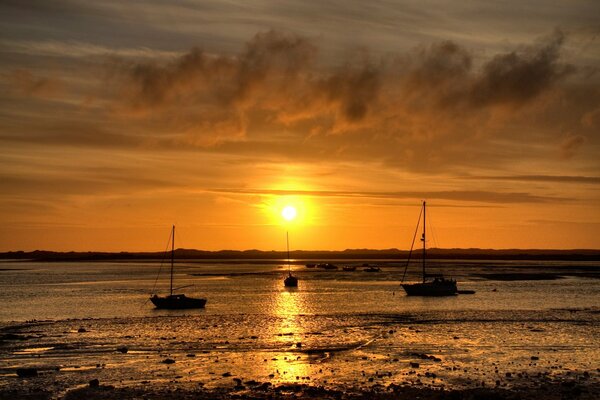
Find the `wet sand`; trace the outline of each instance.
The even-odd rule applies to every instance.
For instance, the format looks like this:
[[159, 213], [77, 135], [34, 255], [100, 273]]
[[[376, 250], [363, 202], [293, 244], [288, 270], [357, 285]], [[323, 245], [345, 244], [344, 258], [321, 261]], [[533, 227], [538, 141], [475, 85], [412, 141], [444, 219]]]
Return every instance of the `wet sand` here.
[[[2, 327], [0, 348], [3, 362], [0, 372], [0, 399], [136, 399], [272, 399], [295, 398], [320, 399], [497, 399], [570, 398], [591, 399], [600, 398], [600, 370], [597, 366], [598, 309], [554, 311], [550, 313], [492, 313], [476, 318], [473, 314], [455, 313], [449, 319], [438, 313], [421, 316], [392, 314], [346, 317], [326, 323], [332, 316], [305, 316], [322, 326], [323, 331], [298, 334], [289, 321], [264, 320], [265, 325], [278, 325], [281, 329], [255, 330], [256, 335], [243, 335], [237, 327], [258, 316], [240, 316], [232, 321], [219, 321], [208, 316], [164, 317], [129, 319], [95, 319], [30, 322]], [[35, 369], [36, 376], [18, 377], [21, 368]], [[185, 326], [194, 326], [192, 337], [181, 334]]]
[[[112, 386], [84, 387], [68, 391], [63, 398], [67, 400], [77, 400], [100, 399], [106, 400], [127, 399], [140, 399], [207, 400], [211, 399], [272, 400], [296, 398], [334, 400], [373, 399], [408, 400], [412, 399], [433, 400], [529, 400], [540, 399], [556, 400], [571, 399], [592, 400], [598, 398], [598, 388], [591, 385], [582, 385], [575, 380], [560, 384], [544, 383], [535, 388], [528, 387], [507, 389], [489, 388], [481, 388], [458, 390], [433, 389], [391, 385], [361, 390], [355, 388], [343, 389], [327, 389], [322, 387], [297, 384], [283, 385], [271, 387], [247, 387], [243, 385], [229, 389], [177, 389], [138, 387], [116, 388]], [[10, 390], [0, 392], [0, 399], [16, 399], [45, 400], [55, 398], [51, 391], [33, 389], [28, 391]]]

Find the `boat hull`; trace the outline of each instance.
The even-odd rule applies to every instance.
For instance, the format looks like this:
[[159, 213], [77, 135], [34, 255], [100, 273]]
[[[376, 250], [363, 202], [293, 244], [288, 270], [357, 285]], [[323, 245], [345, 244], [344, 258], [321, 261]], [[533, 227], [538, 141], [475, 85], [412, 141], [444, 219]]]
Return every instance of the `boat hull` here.
[[184, 295], [171, 295], [163, 297], [154, 295], [150, 299], [153, 304], [154, 304], [157, 309], [193, 309], [204, 308], [207, 300], [203, 298], [194, 298], [188, 297]]
[[284, 286], [287, 287], [297, 287], [298, 285], [298, 279], [295, 277], [291, 275], [287, 276], [284, 281]]
[[454, 296], [458, 294], [457, 289], [456, 282], [452, 281], [447, 281], [443, 282], [430, 282], [411, 284], [402, 284], [402, 286], [408, 296], [426, 296], [433, 297], [450, 296]]

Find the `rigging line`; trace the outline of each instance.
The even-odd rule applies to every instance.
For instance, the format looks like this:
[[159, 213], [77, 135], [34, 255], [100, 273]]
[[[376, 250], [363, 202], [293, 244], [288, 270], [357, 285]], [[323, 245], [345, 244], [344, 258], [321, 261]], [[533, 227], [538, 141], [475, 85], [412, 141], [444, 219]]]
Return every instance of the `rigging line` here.
[[405, 268], [401, 282], [403, 282], [405, 278], [408, 266], [410, 262], [413, 249], [421, 219], [421, 218], [423, 211], [423, 207], [421, 207], [421, 208], [418, 220], [417, 226], [416, 226], [411, 246], [407, 260]]
[[155, 290], [159, 276], [163, 266], [168, 250], [169, 243], [171, 242], [172, 236], [172, 232], [171, 230], [169, 237], [169, 238], [165, 247], [159, 268], [159, 270], [155, 279], [152, 291], [152, 293], [155, 293]]

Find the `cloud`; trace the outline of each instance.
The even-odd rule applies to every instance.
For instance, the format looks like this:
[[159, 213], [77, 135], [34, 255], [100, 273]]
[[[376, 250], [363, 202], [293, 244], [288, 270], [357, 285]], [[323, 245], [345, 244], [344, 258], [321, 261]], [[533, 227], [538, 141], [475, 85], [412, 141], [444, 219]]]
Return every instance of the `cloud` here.
[[584, 114], [581, 119], [581, 122], [584, 127], [594, 129], [600, 129], [600, 107], [597, 108]]
[[41, 77], [35, 76], [28, 70], [19, 69], [13, 71], [9, 76], [9, 80], [16, 92], [22, 95], [29, 96], [49, 98], [54, 97], [63, 91], [63, 85], [60, 80], [47, 77]]
[[407, 134], [419, 137], [424, 132], [453, 136], [456, 131], [472, 128], [476, 136], [489, 117], [485, 109], [499, 105], [522, 105], [532, 102], [564, 77], [572, 69], [558, 60], [564, 37], [559, 31], [539, 45], [495, 56], [477, 69], [470, 52], [456, 43], [445, 41], [401, 55], [374, 59], [364, 50], [333, 69], [318, 63], [319, 46], [313, 40], [293, 34], [270, 31], [256, 34], [237, 56], [214, 54], [195, 48], [168, 63], [147, 61], [135, 62], [119, 60], [110, 79], [115, 88], [117, 109], [129, 116], [162, 116], [171, 130], [185, 133], [192, 144], [212, 145], [223, 140], [238, 140], [283, 129], [308, 136], [370, 131], [392, 137]]
[[586, 137], [582, 135], [576, 134], [570, 134], [561, 142], [560, 147], [561, 155], [563, 159], [569, 159], [573, 158], [578, 151], [586, 141]]
[[475, 176], [469, 177], [469, 179], [492, 180], [518, 181], [527, 182], [539, 182], [562, 183], [587, 184], [594, 185], [600, 184], [600, 177], [582, 176], [571, 176], [559, 175], [555, 176], [551, 175], [513, 175], [509, 176]]
[[316, 190], [281, 190], [259, 189], [213, 189], [214, 192], [222, 193], [269, 196], [269, 195], [284, 196], [303, 196], [326, 197], [367, 198], [390, 199], [417, 199], [450, 200], [489, 203], [544, 203], [571, 200], [567, 198], [537, 196], [529, 193], [517, 192], [499, 192], [474, 190], [438, 191], [344, 191]]
[[[366, 49], [360, 49], [332, 65], [322, 62], [324, 49], [317, 39], [290, 33], [271, 30], [253, 35], [237, 54], [212, 52], [197, 47], [176, 56], [135, 57], [110, 56], [94, 67], [108, 68], [105, 76], [94, 75], [97, 91], [90, 95], [91, 82], [85, 88], [94, 101], [82, 107], [88, 111], [88, 129], [78, 110], [74, 129], [63, 123], [62, 130], [45, 121], [48, 140], [40, 137], [39, 130], [19, 140], [66, 144], [70, 141], [79, 146], [114, 142], [118, 146], [197, 150], [260, 158], [303, 161], [350, 160], [380, 164], [386, 167], [414, 171], [457, 171], [470, 167], [492, 168], [511, 163], [523, 152], [519, 149], [541, 140], [527, 132], [544, 131], [542, 141], [557, 143], [566, 123], [575, 136], [595, 122], [592, 103], [597, 96], [572, 95], [573, 91], [565, 79], [573, 69], [560, 58], [565, 36], [558, 31], [535, 44], [492, 56], [487, 61], [476, 58], [470, 50], [453, 41], [442, 41], [403, 52], [376, 57]], [[563, 154], [571, 154], [578, 147], [566, 144]], [[97, 135], [98, 121], [109, 121]], [[544, 157], [543, 152], [534, 152], [527, 157]], [[3, 140], [16, 140], [13, 135], [3, 134]]]
[[471, 93], [471, 102], [476, 105], [483, 105], [499, 103], [514, 103], [519, 104], [532, 99], [551, 87], [562, 78], [573, 71], [574, 67], [559, 62], [560, 51], [565, 39], [564, 34], [558, 30], [552, 35], [539, 45], [526, 47], [521, 50], [495, 56], [483, 66], [483, 73], [474, 83]]
[[30, 41], [32, 40], [0, 40], [0, 48], [2, 48], [3, 52], [16, 53], [40, 57], [56, 57], [77, 58], [111, 56], [126, 58], [135, 58], [142, 59], [146, 58], [161, 59], [173, 58], [181, 55], [181, 52], [157, 50], [145, 47], [137, 47], [129, 48], [125, 47], [115, 48], [86, 42], [70, 40], [66, 41], [52, 40]]

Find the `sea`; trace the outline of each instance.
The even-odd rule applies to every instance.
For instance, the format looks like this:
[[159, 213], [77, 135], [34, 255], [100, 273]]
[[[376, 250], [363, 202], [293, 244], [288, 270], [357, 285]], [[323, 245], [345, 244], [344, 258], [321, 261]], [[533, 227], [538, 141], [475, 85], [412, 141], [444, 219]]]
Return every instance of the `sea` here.
[[[398, 260], [326, 260], [339, 266], [338, 270], [305, 267], [320, 260], [228, 260], [176, 261], [174, 276], [175, 292], [208, 299], [204, 310], [156, 310], [148, 298], [154, 293], [161, 295], [169, 292], [169, 264], [152, 261], [68, 262], [40, 262], [5, 260], [0, 263], [0, 390], [32, 384], [16, 376], [18, 368], [36, 368], [40, 374], [36, 379], [63, 392], [94, 379], [117, 386], [156, 385], [179, 387], [228, 387], [242, 381], [315, 385], [327, 387], [367, 387], [407, 384], [434, 388], [509, 387], [575, 380], [600, 383], [600, 262], [587, 261], [457, 260], [430, 260], [427, 271], [456, 278], [460, 290], [472, 290], [476, 293], [440, 298], [407, 297], [400, 285], [402, 280], [419, 281], [420, 265], [407, 266]], [[283, 281], [289, 270], [300, 279], [298, 288], [284, 288]], [[380, 266], [380, 272], [365, 272], [363, 264]], [[342, 271], [344, 265], [356, 265], [356, 271]]]

